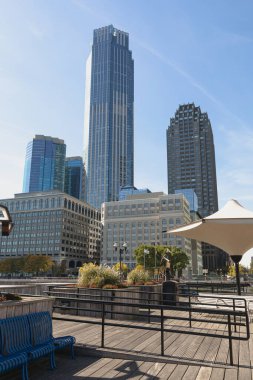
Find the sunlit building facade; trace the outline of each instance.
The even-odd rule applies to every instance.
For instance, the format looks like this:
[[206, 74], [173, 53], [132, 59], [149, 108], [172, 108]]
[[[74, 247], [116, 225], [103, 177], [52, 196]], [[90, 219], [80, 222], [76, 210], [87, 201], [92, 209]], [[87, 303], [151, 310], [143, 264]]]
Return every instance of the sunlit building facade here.
[[154, 193], [142, 193], [128, 196], [125, 200], [114, 202], [107, 202], [102, 205], [102, 210], [101, 215], [103, 227], [103, 249], [101, 258], [101, 262], [108, 265], [113, 265], [119, 261], [119, 253], [115, 251], [113, 245], [115, 242], [122, 246], [125, 241], [127, 244], [127, 249], [122, 258], [125, 263], [131, 268], [136, 264], [134, 254], [134, 250], [141, 244], [163, 245], [167, 246], [169, 245], [176, 246], [182, 249], [187, 253], [190, 262], [188, 270], [192, 269], [191, 246], [191, 240], [166, 233], [169, 228], [171, 229], [177, 226], [183, 225], [190, 222], [190, 213], [189, 204], [186, 198], [181, 194], [175, 194], [167, 195], [161, 192]]
[[94, 30], [92, 51], [87, 61], [86, 70], [85, 115], [84, 148], [85, 166], [87, 173], [87, 202], [95, 207], [100, 209], [102, 202], [118, 200], [120, 188], [127, 185], [133, 186], [134, 174], [134, 123], [133, 119], [134, 97], [134, 63], [132, 57], [132, 53], [129, 49], [129, 34], [110, 25], [99, 29]]
[[53, 261], [59, 265], [63, 264], [68, 269], [74, 269], [87, 262], [94, 262], [99, 263], [101, 250], [101, 212], [81, 201], [62, 192], [55, 190], [48, 192], [15, 194], [14, 198], [0, 200], [0, 203], [8, 207], [9, 211], [14, 223], [13, 229], [11, 233], [8, 237], [0, 236], [0, 259], [30, 255], [43, 255], [51, 257]]

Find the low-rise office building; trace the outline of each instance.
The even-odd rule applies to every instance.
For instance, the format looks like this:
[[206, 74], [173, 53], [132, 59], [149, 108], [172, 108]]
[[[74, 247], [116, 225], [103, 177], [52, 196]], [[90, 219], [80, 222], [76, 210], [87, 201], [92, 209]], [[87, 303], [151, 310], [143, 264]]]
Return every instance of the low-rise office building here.
[[84, 202], [57, 190], [46, 192], [40, 192], [16, 194], [14, 198], [0, 200], [0, 203], [7, 206], [13, 220], [14, 224], [13, 230], [8, 237], [0, 236], [0, 259], [11, 257], [18, 257], [31, 254], [40, 254], [50, 256], [54, 262], [59, 265], [64, 263], [67, 268], [76, 268], [89, 261], [99, 262], [100, 257], [101, 235], [101, 213], [93, 207]]
[[168, 229], [189, 223], [191, 221], [189, 203], [183, 194], [176, 194], [166, 195], [160, 191], [156, 193], [147, 193], [131, 195], [122, 201], [108, 202], [103, 203], [102, 208], [103, 240], [103, 247], [101, 261], [103, 264], [113, 265], [119, 261], [119, 250], [116, 252], [113, 246], [115, 242], [121, 247], [125, 241], [128, 249], [123, 251], [122, 259], [131, 269], [135, 264], [134, 250], [141, 244], [169, 245], [176, 246], [183, 249], [188, 255], [190, 260], [189, 269], [192, 265], [191, 260], [191, 240], [166, 233]]

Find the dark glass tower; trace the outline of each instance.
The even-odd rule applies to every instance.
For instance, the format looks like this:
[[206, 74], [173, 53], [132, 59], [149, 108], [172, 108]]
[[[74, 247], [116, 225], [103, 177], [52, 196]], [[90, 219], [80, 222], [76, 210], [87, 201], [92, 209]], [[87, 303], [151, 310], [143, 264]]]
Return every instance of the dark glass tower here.
[[[215, 152], [211, 124], [207, 113], [202, 113], [200, 107], [196, 107], [194, 103], [190, 104], [180, 105], [173, 118], [171, 118], [167, 133], [167, 157], [168, 179], [168, 193], [174, 193], [179, 189], [193, 189], [197, 195], [198, 201], [198, 210], [201, 216], [205, 217], [217, 211], [218, 209], [217, 184], [216, 175]], [[206, 244], [203, 244], [203, 262], [204, 268], [211, 270], [217, 269], [221, 267], [220, 258], [218, 250]]]
[[29, 142], [27, 147], [26, 154], [25, 166], [23, 184], [23, 192], [34, 192], [54, 190], [54, 189], [64, 191], [65, 160], [66, 152], [66, 146], [62, 140], [48, 136], [36, 135], [33, 141]]
[[129, 49], [129, 34], [110, 26], [94, 30], [92, 51], [87, 61], [86, 72], [85, 119], [84, 143], [85, 147], [85, 163], [87, 174], [87, 202], [100, 209], [102, 202], [117, 200], [119, 195], [120, 188], [127, 185], [133, 186], [134, 168], [134, 125], [133, 118], [134, 96], [134, 63], [132, 57], [132, 53]]
[[84, 191], [85, 179], [84, 166], [82, 157], [76, 156], [78, 157], [70, 157], [66, 158], [65, 163], [65, 184], [64, 189], [65, 193], [66, 193], [72, 196], [81, 200], [84, 200]]

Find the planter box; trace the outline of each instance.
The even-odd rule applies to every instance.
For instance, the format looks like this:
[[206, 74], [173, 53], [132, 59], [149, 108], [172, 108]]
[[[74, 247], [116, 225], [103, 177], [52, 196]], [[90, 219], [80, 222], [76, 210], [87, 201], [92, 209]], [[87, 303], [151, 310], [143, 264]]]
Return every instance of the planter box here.
[[[54, 306], [60, 305], [77, 308], [83, 308], [87, 310], [72, 310], [68, 309], [64, 310], [60, 309], [56, 311], [62, 314], [66, 314], [101, 318], [102, 304], [100, 303], [90, 303], [88, 300], [94, 300], [111, 301], [123, 303], [138, 304], [138, 303], [147, 304], [161, 304], [162, 295], [161, 294], [161, 285], [142, 285], [140, 286], [135, 286], [124, 289], [101, 289], [79, 288], [54, 288], [54, 296], [66, 297], [64, 300], [56, 300]], [[105, 305], [106, 317], [107, 319], [128, 320], [143, 320], [142, 312], [139, 307], [119, 305]], [[88, 302], [80, 302], [78, 307], [78, 303], [72, 300], [68, 300], [68, 298], [77, 298], [87, 299]], [[129, 315], [117, 314], [121, 312], [129, 313]], [[150, 294], [147, 292], [156, 292], [156, 294]]]
[[31, 313], [36, 312], [45, 311], [49, 311], [52, 315], [52, 310], [54, 299], [47, 297], [23, 297], [22, 300], [14, 301], [8, 301], [0, 302], [0, 319], [5, 319], [5, 318], [17, 316]]

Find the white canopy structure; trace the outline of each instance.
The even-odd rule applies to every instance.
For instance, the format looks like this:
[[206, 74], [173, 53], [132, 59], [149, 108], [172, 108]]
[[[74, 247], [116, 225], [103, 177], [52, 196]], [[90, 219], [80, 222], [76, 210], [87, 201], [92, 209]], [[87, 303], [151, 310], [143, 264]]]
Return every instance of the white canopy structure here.
[[174, 229], [168, 231], [168, 233], [173, 233], [176, 235], [205, 242], [218, 247], [227, 252], [230, 256], [238, 255], [242, 255], [251, 248], [253, 247], [253, 212], [250, 211], [241, 206], [238, 201], [231, 199], [226, 204], [221, 210], [207, 217], [184, 226]]
[[239, 270], [239, 266], [238, 264], [243, 254], [251, 248], [253, 247], [253, 212], [250, 211], [241, 206], [238, 201], [231, 199], [226, 204], [221, 210], [207, 217], [184, 226], [167, 231], [170, 233], [187, 238], [193, 239], [208, 243], [224, 250], [231, 256], [236, 265], [238, 292], [240, 295]]

